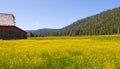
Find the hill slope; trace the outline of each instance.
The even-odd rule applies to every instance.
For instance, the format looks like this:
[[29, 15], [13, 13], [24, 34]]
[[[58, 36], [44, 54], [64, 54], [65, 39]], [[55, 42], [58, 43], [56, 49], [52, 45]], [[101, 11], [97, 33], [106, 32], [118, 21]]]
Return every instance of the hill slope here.
[[116, 34], [120, 34], [120, 7], [116, 8], [113, 8], [115, 9], [105, 11], [99, 14], [97, 14], [93, 16], [88, 17], [83, 19], [81, 19], [68, 26], [61, 29], [56, 32], [52, 33], [52, 35], [57, 35], [61, 36], [60, 35], [64, 36], [68, 36], [69, 34], [69, 36], [84, 35], [107, 35]]
[[43, 36], [49, 32], [51, 32], [51, 33], [57, 30], [58, 29], [50, 29], [46, 28], [44, 29], [32, 30], [27, 30], [28, 35], [29, 37], [30, 33], [32, 33], [39, 36]]

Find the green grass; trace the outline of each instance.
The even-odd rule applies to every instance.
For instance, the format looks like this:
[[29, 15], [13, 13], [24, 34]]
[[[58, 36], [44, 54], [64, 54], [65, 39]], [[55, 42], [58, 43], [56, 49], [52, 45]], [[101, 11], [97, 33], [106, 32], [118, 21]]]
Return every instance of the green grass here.
[[75, 37], [45, 37], [33, 38], [29, 38], [26, 40], [0, 40], [0, 69], [120, 69], [120, 36], [80, 36], [82, 37], [79, 36]]

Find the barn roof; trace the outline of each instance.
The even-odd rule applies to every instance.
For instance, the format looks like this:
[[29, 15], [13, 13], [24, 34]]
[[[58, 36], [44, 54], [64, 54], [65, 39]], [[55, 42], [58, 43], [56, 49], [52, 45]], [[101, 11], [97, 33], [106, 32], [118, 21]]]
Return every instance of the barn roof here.
[[15, 28], [21, 31], [22, 31], [27, 34], [27, 32], [23, 30], [18, 27], [14, 26], [0, 26], [0, 28], [9, 28], [7, 29], [11, 28]]
[[15, 26], [15, 18], [13, 14], [4, 13], [0, 13], [0, 26]]

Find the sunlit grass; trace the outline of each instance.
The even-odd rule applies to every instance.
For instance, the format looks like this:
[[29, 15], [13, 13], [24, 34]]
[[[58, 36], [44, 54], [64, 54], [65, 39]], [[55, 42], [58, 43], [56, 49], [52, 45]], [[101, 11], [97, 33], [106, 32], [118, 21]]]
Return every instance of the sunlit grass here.
[[0, 40], [0, 69], [120, 69], [120, 36], [82, 36], [80, 37], [45, 37], [33, 38], [29, 38], [26, 40]]

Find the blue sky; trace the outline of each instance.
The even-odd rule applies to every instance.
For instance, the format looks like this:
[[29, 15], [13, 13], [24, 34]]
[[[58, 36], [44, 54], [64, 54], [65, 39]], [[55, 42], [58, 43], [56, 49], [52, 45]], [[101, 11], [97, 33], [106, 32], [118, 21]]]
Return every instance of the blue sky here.
[[0, 13], [11, 13], [15, 15], [16, 19], [16, 25], [21, 28], [25, 30], [32, 30], [44, 28], [61, 28], [71, 24], [72, 23], [77, 20], [80, 19], [93, 15], [94, 15], [103, 11], [107, 11], [105, 10], [115, 8], [120, 6], [120, 0], [1, 0], [0, 3]]

